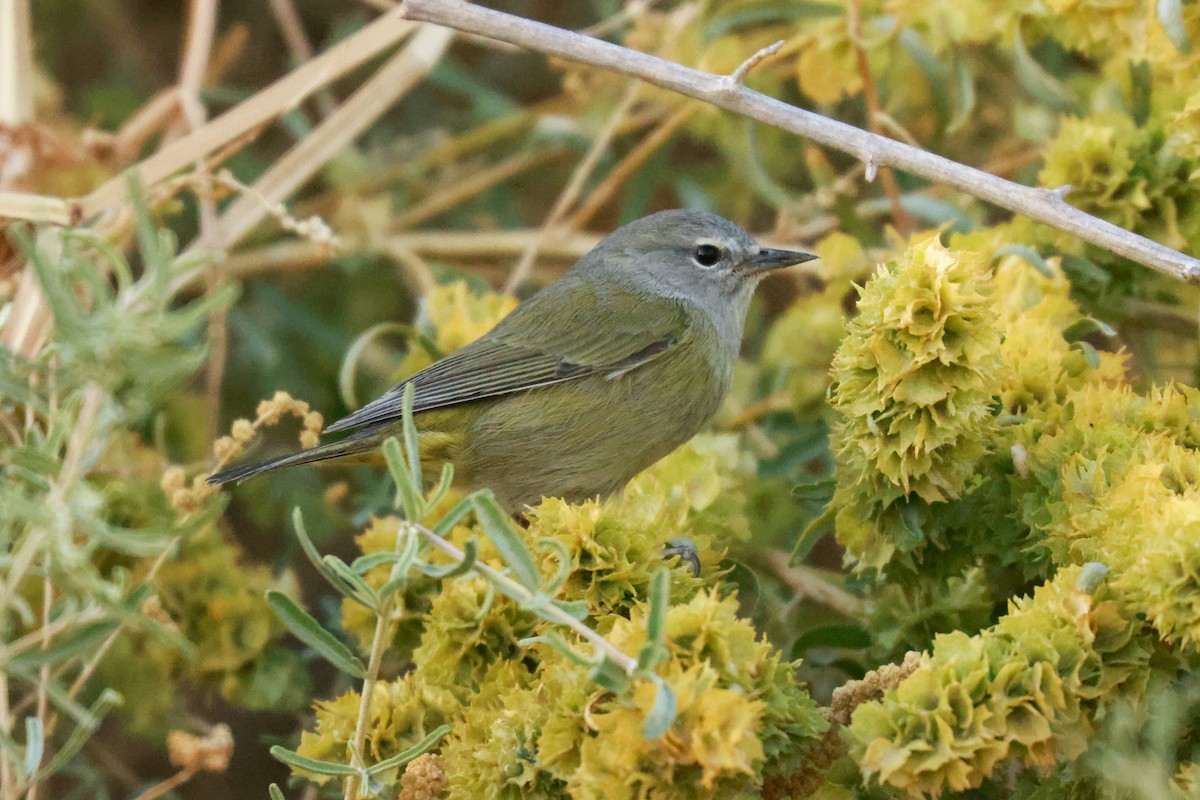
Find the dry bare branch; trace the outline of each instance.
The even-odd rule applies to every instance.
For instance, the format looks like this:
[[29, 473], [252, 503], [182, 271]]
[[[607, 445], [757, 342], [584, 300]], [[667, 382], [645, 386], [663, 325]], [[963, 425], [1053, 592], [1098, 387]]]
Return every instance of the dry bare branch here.
[[805, 137], [825, 146], [848, 153], [878, 166], [893, 167], [953, 188], [1074, 235], [1086, 241], [1184, 281], [1200, 284], [1200, 260], [1131, 232], [1072, 207], [1049, 190], [1023, 186], [923, 150], [793, 106], [744, 87], [729, 92], [727, 76], [712, 75], [624, 47], [457, 0], [406, 0], [403, 13], [407, 18], [443, 25], [474, 34], [487, 36], [558, 57], [592, 65], [641, 79]]

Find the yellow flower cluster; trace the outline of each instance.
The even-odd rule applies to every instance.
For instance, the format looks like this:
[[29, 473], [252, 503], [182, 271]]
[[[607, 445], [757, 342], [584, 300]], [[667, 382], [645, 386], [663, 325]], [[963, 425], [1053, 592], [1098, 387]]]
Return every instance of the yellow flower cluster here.
[[948, 791], [962, 791], [979, 786], [1003, 763], [1011, 761], [1033, 767], [1051, 765], [1056, 759], [1077, 756], [1087, 746], [1083, 733], [1117, 686], [1143, 678], [1152, 647], [1137, 634], [1140, 624], [1120, 613], [1118, 604], [1101, 593], [1094, 596], [1077, 588], [1083, 569], [1074, 567], [1062, 570], [1053, 581], [1037, 589], [1032, 596], [1012, 601], [1008, 614], [994, 626], [973, 637], [960, 632], [939, 636], [918, 669], [878, 701], [864, 704], [855, 709], [849, 729], [854, 754], [867, 778], [900, 790], [913, 798], [938, 797]]
[[[830, 443], [839, 458], [836, 497], [839, 537], [863, 566], [881, 567], [913, 528], [908, 517], [922, 506], [959, 497], [984, 451], [992, 416], [990, 406], [1000, 381], [1000, 331], [990, 302], [990, 278], [985, 260], [975, 252], [947, 250], [933, 234], [915, 240], [899, 259], [881, 267], [862, 293], [857, 314], [847, 325], [847, 335], [833, 362], [834, 381], [829, 402], [840, 415]], [[911, 541], [905, 550], [923, 543]]]

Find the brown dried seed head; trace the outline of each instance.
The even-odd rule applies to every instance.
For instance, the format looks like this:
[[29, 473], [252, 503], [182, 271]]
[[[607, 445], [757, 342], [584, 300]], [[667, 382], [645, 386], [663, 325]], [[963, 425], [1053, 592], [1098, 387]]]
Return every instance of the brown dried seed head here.
[[443, 757], [434, 753], [425, 753], [407, 764], [400, 782], [401, 787], [396, 800], [433, 800], [441, 795], [447, 783]]

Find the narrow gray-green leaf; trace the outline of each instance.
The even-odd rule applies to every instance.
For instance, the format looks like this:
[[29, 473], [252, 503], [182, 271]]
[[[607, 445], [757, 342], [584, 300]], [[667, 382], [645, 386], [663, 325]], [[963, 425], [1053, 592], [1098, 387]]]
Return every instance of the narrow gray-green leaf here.
[[309, 758], [277, 745], [270, 748], [270, 754], [276, 759], [289, 766], [316, 774], [343, 777], [356, 776], [360, 775], [360, 771], [349, 765]]
[[550, 647], [567, 658], [578, 666], [592, 666], [593, 660], [574, 649], [556, 630], [548, 630], [540, 635], [519, 640], [518, 644], [523, 647], [527, 647], [537, 643], [544, 644]]
[[287, 800], [279, 786], [274, 783], [270, 783], [268, 789], [270, 800]]
[[325, 555], [322, 560], [334, 573], [352, 589], [353, 593], [352, 597], [365, 606], [374, 610], [378, 607], [379, 597], [375, 591], [358, 572], [354, 570], [340, 558], [334, 555]]
[[431, 530], [435, 534], [442, 537], [447, 536], [458, 522], [462, 520], [473, 508], [472, 498], [466, 497], [461, 500], [435, 524]]
[[1010, 255], [1016, 256], [1027, 262], [1045, 276], [1050, 278], [1054, 278], [1054, 272], [1044, 258], [1035, 250], [1029, 246], [1018, 244], [1009, 244], [999, 248], [994, 252], [993, 260], [998, 260], [1003, 257]]
[[603, 688], [614, 693], [619, 693], [625, 690], [629, 684], [629, 676], [621, 666], [602, 654], [599, 661], [595, 663], [590, 672], [591, 679]]
[[441, 502], [452, 486], [454, 472], [452, 463], [444, 461], [438, 482], [428, 496], [425, 503], [427, 509], [433, 509]]
[[25, 719], [25, 751], [23, 761], [23, 770], [25, 775], [30, 776], [34, 775], [37, 771], [44, 753], [44, 727], [40, 718], [28, 715]]
[[353, 587], [345, 581], [326, 563], [309, 536], [304, 525], [301, 509], [297, 506], [293, 511], [293, 523], [302, 550], [321, 576], [339, 593], [364, 605], [368, 605], [357, 596]]
[[427, 576], [439, 579], [455, 577], [471, 570], [478, 558], [478, 541], [475, 536], [471, 536], [464, 542], [463, 549], [464, 557], [461, 562], [443, 565], [431, 565], [418, 562], [416, 568]]
[[537, 592], [540, 587], [541, 579], [532, 555], [516, 531], [510, 519], [498, 505], [489, 490], [481, 490], [471, 495], [476, 517], [495, 546], [516, 580], [530, 592]]
[[1080, 350], [1084, 355], [1088, 366], [1094, 369], [1099, 368], [1101, 363], [1099, 355], [1095, 348], [1089, 343], [1085, 341], [1077, 341], [1072, 344], [1070, 348]]
[[656, 686], [656, 693], [653, 705], [643, 724], [643, 735], [646, 740], [654, 740], [665, 734], [670, 728], [676, 718], [677, 710], [677, 702], [674, 692], [668, 684], [658, 676], [654, 674], [651, 678]]
[[417, 757], [427, 752], [442, 738], [452, 730], [450, 725], [442, 725], [432, 731], [418, 743], [404, 751], [368, 767], [366, 771], [368, 775], [374, 775], [392, 769], [402, 767]]
[[575, 600], [571, 601], [563, 600], [554, 600], [551, 604], [578, 621], [584, 621], [588, 615], [588, 609], [587, 602], [583, 600]]
[[404, 457], [403, 449], [396, 437], [389, 437], [383, 444], [382, 448], [390, 473], [397, 488], [397, 503], [407, 519], [418, 522], [422, 516], [423, 508], [421, 493]]
[[664, 566], [660, 566], [652, 576], [649, 593], [649, 611], [647, 619], [647, 641], [638, 656], [638, 667], [642, 670], [651, 670], [669, 656], [666, 646], [666, 618], [670, 603], [670, 571]]
[[557, 565], [554, 576], [546, 582], [542, 590], [548, 596], [554, 596], [570, 577], [573, 571], [573, 560], [568, 548], [559, 541], [548, 537], [541, 537], [535, 543], [535, 547], [540, 551], [553, 553], [556, 559]]
[[970, 119], [976, 104], [975, 84], [969, 60], [965, 58], [961, 58], [956, 61], [955, 68], [955, 73], [957, 80], [958, 98], [954, 115], [946, 127], [946, 132], [953, 134], [960, 130]]
[[400, 559], [400, 555], [392, 551], [378, 552], [358, 557], [351, 563], [350, 568], [359, 575], [364, 575], [370, 570], [380, 566], [393, 564]]
[[104, 689], [88, 710], [86, 718], [75, 727], [63, 745], [55, 754], [36, 774], [36, 778], [53, 775], [70, 762], [96, 730], [111, 710], [122, 704], [123, 698], [119, 693], [111, 689]]
[[1042, 103], [1054, 109], [1067, 111], [1076, 109], [1078, 104], [1075, 95], [1056, 78], [1048, 73], [1031, 55], [1025, 45], [1018, 25], [1014, 35], [1014, 50], [1016, 65], [1016, 76], [1022, 87]]
[[1115, 337], [1118, 333], [1112, 326], [1101, 320], [1091, 317], [1083, 317], [1070, 324], [1063, 332], [1063, 338], [1068, 342], [1077, 342], [1094, 333], [1098, 333], [1106, 337]]
[[1157, 16], [1166, 33], [1168, 38], [1181, 54], [1188, 54], [1191, 49], [1191, 44], [1184, 25], [1181, 0], [1158, 0], [1157, 7]]
[[266, 594], [268, 605], [293, 634], [320, 655], [342, 671], [354, 677], [361, 678], [365, 677], [366, 671], [361, 661], [352, 653], [348, 647], [320, 625], [318, 621], [301, 608], [285, 594], [271, 589]]
[[31, 646], [13, 655], [9, 660], [6, 666], [10, 668], [32, 670], [45, 665], [55, 665], [90, 650], [109, 635], [117, 624], [113, 619], [87, 623], [66, 632], [57, 638], [45, 649]]
[[402, 404], [402, 426], [405, 443], [405, 450], [410, 472], [419, 491], [423, 495], [424, 480], [420, 457], [417, 431], [413, 416], [413, 407], [415, 400], [415, 386], [410, 383], [405, 386]]

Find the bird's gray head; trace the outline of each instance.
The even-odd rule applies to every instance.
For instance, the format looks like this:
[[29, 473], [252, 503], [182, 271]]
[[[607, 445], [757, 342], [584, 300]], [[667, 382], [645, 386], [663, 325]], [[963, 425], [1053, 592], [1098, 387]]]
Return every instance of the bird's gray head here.
[[769, 270], [809, 261], [816, 256], [805, 253], [763, 248], [743, 229], [733, 222], [710, 212], [677, 209], [656, 213], [631, 222], [613, 232], [577, 264], [576, 270], [617, 280], [632, 289], [691, 302], [713, 316], [734, 313], [740, 322], [755, 286]]

